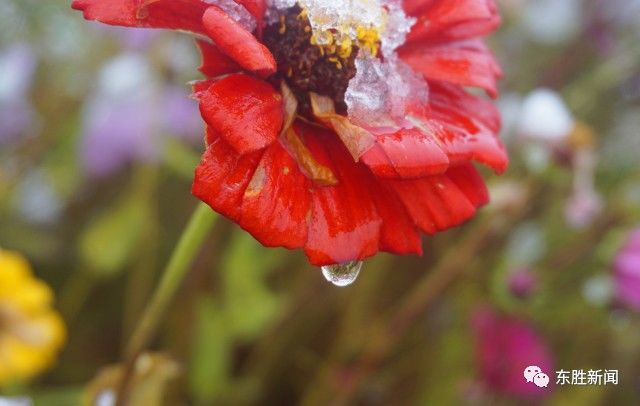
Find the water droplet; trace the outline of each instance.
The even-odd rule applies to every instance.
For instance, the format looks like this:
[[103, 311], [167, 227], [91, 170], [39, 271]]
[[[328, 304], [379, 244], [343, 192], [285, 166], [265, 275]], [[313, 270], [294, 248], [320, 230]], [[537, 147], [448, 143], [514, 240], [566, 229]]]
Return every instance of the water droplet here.
[[322, 273], [326, 280], [339, 287], [344, 287], [353, 283], [357, 278], [363, 266], [363, 261], [353, 261], [348, 263], [329, 265], [321, 267]]

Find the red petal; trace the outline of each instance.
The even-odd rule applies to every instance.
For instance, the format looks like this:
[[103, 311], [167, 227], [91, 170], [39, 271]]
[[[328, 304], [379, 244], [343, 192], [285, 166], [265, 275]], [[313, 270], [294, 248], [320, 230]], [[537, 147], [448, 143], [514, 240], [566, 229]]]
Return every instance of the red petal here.
[[447, 175], [458, 187], [466, 196], [473, 205], [477, 208], [489, 203], [489, 193], [482, 177], [475, 167], [471, 163], [467, 163], [452, 168], [447, 171]]
[[304, 137], [305, 142], [317, 160], [322, 164], [331, 168], [338, 179], [338, 184], [331, 186], [312, 185], [312, 213], [310, 218], [308, 240], [304, 251], [313, 265], [320, 265], [339, 263], [366, 258], [377, 253], [380, 234], [381, 220], [374, 205], [370, 190], [363, 181], [369, 175], [362, 165], [355, 163], [336, 135], [308, 126], [299, 126], [295, 130]]
[[406, 14], [413, 16], [418, 16], [424, 13], [425, 9], [432, 6], [440, 0], [402, 0], [402, 7]]
[[257, 24], [258, 30], [262, 29], [264, 16], [266, 11], [267, 5], [265, 0], [233, 0], [238, 4], [244, 6], [247, 10], [251, 14], [255, 17]]
[[487, 34], [495, 30], [500, 23], [500, 17], [496, 6], [493, 0], [439, 0], [424, 2], [412, 0], [405, 2], [405, 10], [408, 14], [418, 17], [418, 21], [412, 28], [406, 42], [425, 41], [436, 42], [472, 38]]
[[453, 166], [471, 160], [475, 160], [488, 166], [498, 173], [502, 173], [508, 165], [508, 156], [504, 146], [493, 130], [484, 125], [479, 119], [475, 119], [478, 113], [472, 113], [465, 109], [472, 105], [457, 104], [452, 101], [447, 101], [446, 95], [442, 93], [436, 96], [434, 92], [434, 97], [431, 102], [431, 111], [427, 125], [434, 130], [434, 135], [440, 140], [440, 145], [447, 154]]
[[259, 79], [243, 74], [234, 74], [214, 82], [209, 88], [197, 94], [200, 100], [200, 108], [203, 118], [216, 132], [220, 133], [235, 150], [242, 154], [264, 148], [273, 142], [279, 134], [283, 123], [283, 117], [282, 96], [267, 83]]
[[200, 0], [74, 0], [71, 5], [74, 9], [82, 11], [86, 19], [98, 21], [107, 24], [134, 27], [176, 29], [203, 33], [202, 16], [209, 5]]
[[382, 220], [379, 245], [379, 250], [397, 254], [413, 254], [422, 255], [422, 243], [419, 231], [400, 200], [398, 198], [395, 192], [380, 182], [375, 181], [369, 184], [377, 211]]
[[215, 79], [206, 79], [204, 80], [198, 80], [190, 82], [193, 92], [191, 96], [195, 98], [195, 99], [199, 99], [200, 96], [202, 96], [202, 92], [204, 92], [208, 90], [216, 81]]
[[237, 222], [264, 245], [292, 248], [304, 247], [311, 264], [322, 265], [363, 259], [376, 253], [378, 249], [401, 254], [413, 253], [422, 254], [421, 242], [417, 226], [429, 233], [435, 233], [461, 223], [473, 215], [476, 207], [485, 203], [487, 199], [486, 189], [476, 170], [469, 164], [453, 168], [444, 174], [413, 180], [390, 180], [379, 183], [360, 163], [355, 163], [335, 135], [303, 124], [297, 124], [296, 129], [302, 136], [317, 160], [334, 171], [340, 183], [334, 186], [324, 186], [311, 182], [301, 173], [295, 161], [278, 142], [264, 150], [239, 156], [216, 132], [208, 131], [209, 146], [196, 172], [192, 193], [218, 211]]
[[423, 177], [427, 175], [439, 174], [445, 172], [449, 165], [449, 160], [447, 156], [439, 146], [433, 137], [417, 129], [403, 129], [393, 134], [376, 136], [376, 145], [364, 154], [361, 159], [376, 175], [383, 177], [395, 177], [410, 178]]
[[240, 155], [231, 148], [222, 137], [209, 129], [207, 133], [208, 147], [196, 171], [192, 192], [197, 197], [225, 216], [236, 222], [265, 246], [282, 246], [288, 248], [303, 248], [307, 240], [307, 226], [311, 203], [308, 180], [299, 170], [295, 162], [279, 143], [274, 143], [267, 149], [249, 154]]
[[389, 180], [385, 183], [396, 192], [414, 221], [425, 233], [432, 234], [460, 224], [473, 216], [475, 212], [475, 205], [470, 202], [466, 195], [447, 174], [412, 180]]
[[256, 39], [256, 37], [245, 29], [230, 17], [222, 10], [215, 6], [210, 6], [203, 15], [203, 22], [206, 32], [210, 38], [214, 40], [218, 47], [241, 66], [248, 70], [253, 71], [264, 77], [268, 76], [276, 72], [277, 67], [274, 57], [268, 49]]
[[430, 103], [444, 107], [446, 106], [452, 109], [460, 111], [478, 121], [487, 127], [496, 134], [499, 132], [501, 125], [500, 113], [493, 103], [488, 99], [472, 95], [465, 91], [463, 87], [442, 82], [429, 82], [429, 97]]
[[209, 144], [200, 164], [196, 169], [192, 192], [197, 197], [209, 205], [215, 210], [235, 221], [239, 221], [244, 193], [264, 152], [260, 151], [239, 156], [224, 140], [209, 128], [207, 136]]
[[242, 68], [225, 54], [218, 49], [215, 45], [207, 41], [197, 40], [196, 43], [200, 50], [202, 58], [202, 63], [199, 69], [204, 75], [211, 78], [223, 75], [242, 71]]
[[493, 55], [480, 40], [468, 40], [436, 46], [410, 46], [404, 47], [399, 50], [400, 57], [415, 70], [423, 75], [428, 79], [448, 82], [460, 85], [478, 87], [484, 89], [494, 98], [497, 94], [496, 80], [503, 74]]
[[310, 216], [311, 205], [310, 182], [300, 171], [297, 164], [280, 143], [275, 142], [265, 152], [244, 194], [242, 206], [242, 216], [239, 224], [248, 231], [265, 246], [283, 246], [287, 248], [299, 248], [304, 246], [307, 240], [307, 223]]

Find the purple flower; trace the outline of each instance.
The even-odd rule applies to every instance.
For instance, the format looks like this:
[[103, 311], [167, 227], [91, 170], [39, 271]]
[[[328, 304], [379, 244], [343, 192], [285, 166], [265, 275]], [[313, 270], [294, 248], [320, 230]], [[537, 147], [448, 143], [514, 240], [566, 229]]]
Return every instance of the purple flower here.
[[91, 176], [105, 176], [119, 169], [133, 160], [152, 160], [158, 155], [154, 137], [156, 133], [155, 124], [162, 114], [156, 109], [158, 97], [152, 70], [146, 59], [137, 54], [122, 54], [106, 64], [101, 71], [97, 91], [85, 106], [84, 119], [84, 131], [81, 147], [81, 154], [84, 167]]
[[91, 104], [86, 115], [86, 131], [81, 148], [83, 162], [90, 175], [99, 176], [106, 176], [134, 160], [150, 161], [156, 157], [157, 151], [153, 138], [154, 115], [148, 105], [134, 101], [124, 101], [120, 103], [110, 103], [97, 100]]
[[202, 140], [204, 131], [198, 112], [197, 101], [189, 99], [186, 88], [166, 84], [159, 72], [144, 55], [131, 51], [123, 53], [106, 63], [100, 72], [95, 92], [87, 101], [83, 115], [83, 135], [80, 148], [80, 153], [84, 167], [90, 176], [107, 176], [134, 161], [154, 161], [160, 156], [166, 136], [172, 136], [189, 141], [197, 142]]
[[537, 283], [537, 279], [534, 273], [528, 268], [519, 268], [510, 273], [507, 280], [507, 284], [510, 292], [515, 296], [521, 298], [525, 298], [530, 296], [536, 288]]
[[640, 227], [631, 232], [627, 239], [618, 252], [614, 261], [615, 294], [619, 302], [636, 311], [640, 311]]
[[475, 313], [472, 322], [472, 326], [476, 342], [476, 349], [477, 365], [481, 381], [487, 390], [504, 395], [522, 398], [538, 398], [549, 394], [554, 382], [550, 382], [548, 388], [540, 388], [531, 382], [527, 382], [523, 374], [525, 369], [530, 366], [536, 366], [552, 378], [553, 374], [553, 363], [551, 355], [542, 338], [533, 327], [523, 320], [500, 314], [488, 308], [483, 308]]
[[30, 89], [37, 63], [35, 56], [27, 45], [17, 44], [7, 49], [0, 50], [0, 144], [5, 144], [14, 140], [33, 130], [35, 126], [36, 117], [28, 98], [28, 93]]
[[204, 130], [202, 122], [198, 114], [198, 102], [189, 97], [189, 93], [183, 88], [178, 86], [170, 86], [165, 89], [164, 100], [164, 126], [169, 135], [186, 139], [192, 141], [201, 141], [203, 138]]
[[105, 34], [117, 40], [121, 44], [124, 49], [133, 51], [138, 50], [142, 50], [147, 47], [160, 35], [158, 31], [148, 28], [126, 28], [115, 26], [109, 26], [98, 23], [93, 23], [91, 26], [97, 31], [102, 34]]

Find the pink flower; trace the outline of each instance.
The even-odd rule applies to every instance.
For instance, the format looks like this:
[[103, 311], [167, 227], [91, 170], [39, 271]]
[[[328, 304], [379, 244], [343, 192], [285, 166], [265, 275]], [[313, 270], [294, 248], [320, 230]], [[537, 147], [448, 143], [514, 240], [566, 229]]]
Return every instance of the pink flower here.
[[[553, 364], [551, 355], [542, 338], [535, 329], [523, 320], [510, 316], [500, 314], [488, 308], [484, 308], [476, 312], [472, 320], [472, 326], [476, 342], [476, 352], [477, 366], [481, 381], [487, 390], [504, 395], [522, 398], [538, 398], [549, 394], [554, 383]], [[540, 388], [531, 382], [527, 382], [523, 374], [524, 370], [530, 366], [537, 366], [550, 377], [551, 381], [548, 388]]]
[[507, 283], [510, 293], [519, 298], [527, 298], [535, 291], [537, 283], [537, 279], [534, 273], [527, 267], [513, 270], [508, 277]]
[[614, 261], [615, 290], [618, 301], [636, 311], [640, 311], [640, 227], [632, 231], [619, 251]]

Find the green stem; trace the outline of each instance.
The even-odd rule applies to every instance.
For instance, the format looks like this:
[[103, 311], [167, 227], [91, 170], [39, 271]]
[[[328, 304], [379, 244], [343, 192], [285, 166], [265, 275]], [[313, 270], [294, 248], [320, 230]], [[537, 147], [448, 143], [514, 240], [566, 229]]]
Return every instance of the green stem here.
[[159, 322], [188, 271], [205, 238], [215, 222], [216, 214], [206, 205], [201, 203], [194, 212], [176, 247], [173, 252], [169, 262], [165, 269], [158, 286], [145, 310], [141, 320], [129, 341], [126, 353], [127, 357], [135, 356], [145, 348], [157, 329]]
[[200, 203], [192, 215], [164, 271], [158, 286], [155, 291], [128, 343], [125, 354], [126, 358], [125, 372], [119, 392], [118, 404], [124, 404], [126, 400], [128, 382], [137, 358], [145, 349], [155, 334], [161, 319], [190, 268], [201, 246], [215, 222], [216, 215], [205, 203]]

